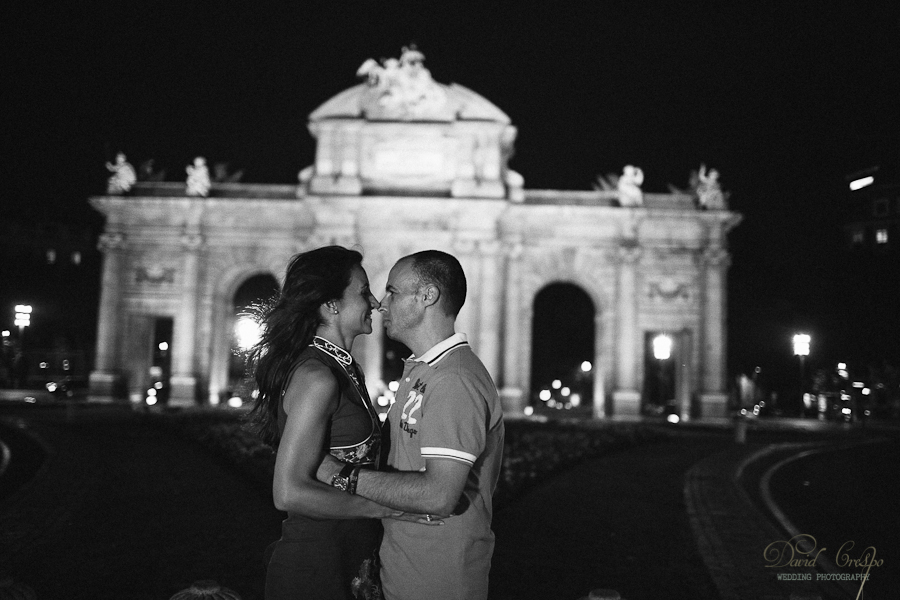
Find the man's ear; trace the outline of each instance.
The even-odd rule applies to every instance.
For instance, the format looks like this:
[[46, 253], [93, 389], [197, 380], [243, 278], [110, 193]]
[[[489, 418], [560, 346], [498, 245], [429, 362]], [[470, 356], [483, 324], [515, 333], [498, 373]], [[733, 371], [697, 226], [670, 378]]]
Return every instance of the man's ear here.
[[423, 295], [424, 304], [426, 307], [436, 305], [440, 299], [440, 291], [438, 287], [432, 284], [430, 284], [422, 288], [421, 292]]

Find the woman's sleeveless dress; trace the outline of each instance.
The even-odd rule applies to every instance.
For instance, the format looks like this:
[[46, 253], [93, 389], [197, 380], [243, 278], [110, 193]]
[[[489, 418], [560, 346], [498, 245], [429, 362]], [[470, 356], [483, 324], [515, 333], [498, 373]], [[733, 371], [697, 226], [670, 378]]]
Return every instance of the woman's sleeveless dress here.
[[[282, 525], [282, 538], [270, 546], [271, 558], [267, 561], [266, 600], [296, 599], [349, 600], [381, 598], [378, 576], [377, 550], [380, 543], [382, 528], [379, 519], [318, 519], [290, 513]], [[341, 461], [361, 465], [365, 468], [378, 468], [382, 424], [368, 396], [362, 374], [348, 352], [317, 336], [313, 344], [301, 353], [297, 367], [308, 361], [318, 361], [331, 369], [338, 381], [339, 395], [338, 406], [331, 419], [326, 444], [330, 453]], [[286, 414], [280, 405], [279, 428], [283, 432]]]

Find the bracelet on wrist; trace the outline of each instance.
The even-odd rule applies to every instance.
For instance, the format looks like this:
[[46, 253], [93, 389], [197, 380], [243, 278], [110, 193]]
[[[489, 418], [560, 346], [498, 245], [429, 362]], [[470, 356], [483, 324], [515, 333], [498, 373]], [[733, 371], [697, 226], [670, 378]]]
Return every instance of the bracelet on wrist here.
[[360, 468], [359, 466], [354, 466], [349, 476], [349, 482], [347, 492], [355, 496], [357, 487]]

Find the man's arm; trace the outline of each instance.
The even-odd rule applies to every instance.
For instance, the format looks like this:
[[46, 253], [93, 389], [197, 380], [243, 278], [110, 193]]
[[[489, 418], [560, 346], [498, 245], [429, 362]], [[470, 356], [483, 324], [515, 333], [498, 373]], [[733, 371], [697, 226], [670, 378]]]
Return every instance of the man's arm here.
[[[388, 472], [365, 470], [360, 471], [356, 490], [356, 494], [386, 506], [407, 512], [444, 516], [451, 515], [459, 502], [471, 466], [465, 462], [443, 459], [426, 459], [426, 470], [421, 472]], [[333, 476], [338, 474], [342, 465], [332, 457], [327, 456], [318, 469], [317, 478], [329, 484]]]

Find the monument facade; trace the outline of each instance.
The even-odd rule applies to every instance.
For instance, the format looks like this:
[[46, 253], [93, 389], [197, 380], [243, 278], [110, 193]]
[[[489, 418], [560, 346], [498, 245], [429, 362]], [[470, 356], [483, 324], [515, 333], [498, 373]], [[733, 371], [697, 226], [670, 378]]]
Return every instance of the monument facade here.
[[[368, 80], [333, 97], [310, 115], [309, 128], [317, 143], [314, 164], [300, 172], [298, 186], [212, 182], [206, 195], [191, 193], [183, 183], [138, 182], [126, 193], [92, 197], [89, 202], [108, 219], [99, 245], [105, 254], [95, 372], [91, 375], [91, 397], [144, 399], [159, 344], [166, 343], [170, 404], [218, 403], [230, 385], [228, 372], [235, 316], [233, 297], [244, 281], [263, 273], [280, 279], [292, 254], [331, 243], [360, 248], [375, 294], [384, 287], [390, 267], [401, 256], [432, 247], [458, 256], [468, 276], [469, 294], [458, 323], [501, 388], [505, 411], [521, 414], [537, 395], [531, 376], [532, 354], [541, 347], [532, 337], [535, 296], [554, 283], [572, 284], [585, 293], [593, 307], [594, 343], [590, 359], [593, 415], [599, 418], [637, 416], [648, 401], [646, 383], [652, 376], [646, 358], [651, 336], [664, 332], [673, 339], [674, 380], [671, 392], [681, 418], [726, 416], [727, 234], [741, 219], [719, 202], [700, 206], [696, 193], [642, 194], [631, 170], [627, 190], [564, 191], [524, 189], [523, 178], [508, 167], [517, 131], [505, 114], [486, 99], [460, 85], [435, 83], [415, 49], [406, 49], [400, 61], [367, 62], [359, 71]], [[359, 337], [354, 348], [376, 396], [385, 384], [385, 336], [375, 313], [373, 335]]]

